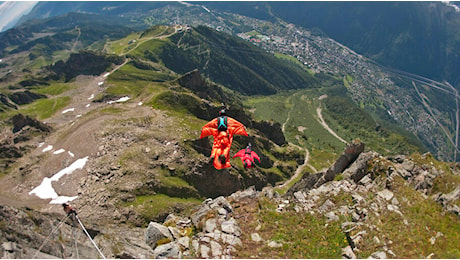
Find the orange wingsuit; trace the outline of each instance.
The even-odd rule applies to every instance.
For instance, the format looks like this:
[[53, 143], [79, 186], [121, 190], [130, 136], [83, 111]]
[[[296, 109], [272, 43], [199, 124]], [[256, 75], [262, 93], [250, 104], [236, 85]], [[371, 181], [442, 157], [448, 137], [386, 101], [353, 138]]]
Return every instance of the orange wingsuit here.
[[260, 158], [253, 150], [252, 152], [252, 147], [250, 143], [246, 148], [241, 150], [234, 155], [233, 158], [237, 157], [241, 157], [240, 158], [243, 164], [246, 169], [254, 167], [254, 159], [257, 159], [259, 162], [260, 164]]
[[[213, 158], [213, 164], [215, 168], [219, 170], [226, 168], [231, 167], [230, 162], [230, 158], [229, 154], [234, 135], [243, 135], [248, 136], [248, 135], [243, 124], [234, 119], [230, 117], [226, 117], [227, 119], [227, 129], [222, 131], [218, 131], [218, 121], [220, 117], [219, 117], [212, 120], [203, 126], [201, 132], [200, 139], [211, 135], [214, 136], [213, 146], [210, 158]], [[225, 111], [221, 111], [219, 116], [226, 116]]]

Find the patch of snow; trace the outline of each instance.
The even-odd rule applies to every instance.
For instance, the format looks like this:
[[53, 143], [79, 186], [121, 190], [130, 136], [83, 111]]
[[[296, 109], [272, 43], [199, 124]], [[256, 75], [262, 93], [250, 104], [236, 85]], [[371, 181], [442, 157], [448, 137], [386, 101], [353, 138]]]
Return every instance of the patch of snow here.
[[72, 152], [68, 151], [68, 153], [71, 157], [75, 157], [75, 156]]
[[75, 200], [75, 199], [79, 197], [77, 196], [70, 197], [68, 196], [58, 196], [58, 197], [50, 201], [50, 204], [60, 204], [68, 202]]
[[29, 196], [34, 194], [42, 199], [52, 199], [51, 204], [57, 204], [62, 203], [73, 200], [77, 197], [59, 196], [52, 186], [52, 182], [58, 180], [65, 175], [70, 174], [74, 171], [78, 169], [82, 169], [85, 165], [88, 159], [88, 156], [77, 160], [69, 166], [60, 171], [51, 177], [52, 178], [45, 177], [40, 185], [35, 188], [29, 192]]
[[71, 108], [67, 109], [63, 111], [62, 110], [62, 114], [69, 113], [67, 112], [72, 112], [76, 109], [74, 108]]
[[191, 4], [186, 2], [180, 1], [178, 2], [180, 3], [187, 6], [187, 7], [194, 6]]
[[100, 86], [104, 84], [103, 80], [102, 82], [98, 82], [99, 87]]
[[83, 115], [77, 115], [76, 118], [79, 118]]
[[110, 75], [110, 73], [107, 73], [102, 76], [105, 77], [106, 77]]
[[117, 100], [113, 101], [109, 101], [106, 103], [111, 104], [121, 102], [125, 102], [129, 100], [130, 98], [128, 96], [124, 96], [126, 97], [123, 97]]
[[53, 146], [52, 145], [48, 145], [47, 147], [42, 150], [42, 152], [46, 152], [52, 150], [53, 148]]
[[211, 11], [207, 8], [204, 6], [201, 7], [206, 11], [210, 13]]
[[138, 105], [141, 106], [143, 105], [143, 102], [139, 102]]
[[65, 152], [65, 150], [64, 149], [60, 149], [58, 150], [53, 152], [53, 154], [59, 154]]
[[38, 144], [38, 148], [42, 147], [44, 144], [44, 142], [42, 142]]
[[90, 107], [90, 104], [87, 104], [86, 106], [87, 108]]
[[92, 95], [87, 99], [90, 100], [94, 98], [94, 94], [90, 94]]

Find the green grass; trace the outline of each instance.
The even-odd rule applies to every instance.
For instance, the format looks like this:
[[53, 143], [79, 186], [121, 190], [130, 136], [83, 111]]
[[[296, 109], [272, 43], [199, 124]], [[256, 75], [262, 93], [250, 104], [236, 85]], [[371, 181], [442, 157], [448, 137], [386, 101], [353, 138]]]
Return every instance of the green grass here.
[[46, 119], [50, 117], [60, 110], [67, 106], [70, 102], [71, 98], [66, 96], [67, 97], [61, 97], [46, 99], [41, 99], [34, 102], [21, 108], [19, 112], [30, 116], [35, 117], [40, 120]]
[[108, 42], [105, 47], [109, 50], [109, 52], [119, 55], [129, 52], [131, 48], [135, 47], [138, 41], [141, 34], [140, 32], [135, 32], [121, 39], [114, 41]]
[[309, 149], [316, 147], [334, 153], [340, 152], [344, 149], [345, 145], [333, 136], [318, 122], [316, 111], [320, 101], [316, 98], [321, 94], [316, 90], [301, 90], [296, 92], [282, 93], [276, 95], [251, 98], [245, 99], [244, 104], [246, 109], [253, 112], [253, 116], [258, 120], [271, 120], [283, 124], [287, 121], [284, 134], [288, 141]]
[[157, 216], [171, 211], [172, 207], [178, 204], [183, 205], [187, 207], [192, 207], [198, 205], [202, 203], [202, 199], [190, 198], [184, 198], [170, 197], [166, 195], [160, 194], [155, 195], [137, 196], [136, 197], [135, 201], [130, 203], [125, 203], [125, 207], [133, 206], [147, 222], [151, 221], [153, 216]]
[[312, 166], [319, 171], [324, 168], [329, 168], [338, 158], [339, 154], [337, 153], [331, 153], [320, 149], [312, 148], [310, 151], [310, 157], [309, 161]]
[[128, 53], [134, 54], [135, 50], [144, 43], [154, 38], [169, 34], [175, 30], [173, 28], [168, 26], [159, 25], [151, 28], [142, 33], [138, 32], [133, 33], [121, 39], [114, 41], [108, 42], [105, 46], [109, 53], [113, 53], [118, 55], [122, 55]]
[[351, 75], [347, 75], [343, 77], [343, 83], [346, 88], [349, 88], [352, 83], [353, 83], [353, 79]]
[[[393, 184], [393, 192], [400, 203], [400, 207], [403, 217], [393, 212], [387, 212], [380, 216], [370, 215], [368, 220], [381, 230], [368, 230], [368, 239], [369, 243], [365, 243], [358, 254], [358, 258], [367, 258], [371, 253], [376, 251], [381, 245], [376, 244], [371, 238], [375, 236], [382, 238], [382, 235], [391, 240], [392, 244], [388, 246], [399, 258], [425, 258], [432, 253], [434, 254], [433, 258], [460, 258], [460, 248], [458, 247], [460, 224], [460, 219], [453, 214], [449, 213], [443, 211], [441, 205], [433, 202], [431, 198], [423, 198], [418, 191], [407, 185], [405, 181], [399, 176], [395, 176]], [[442, 235], [436, 239], [434, 244], [430, 244], [430, 239], [438, 234], [439, 231]], [[403, 222], [403, 219], [410, 220], [406, 226]]]
[[[298, 176], [294, 178], [287, 182], [284, 188], [275, 188], [274, 190], [278, 192], [280, 195], [284, 195], [289, 189], [303, 177], [303, 174], [299, 174]], [[307, 168], [303, 170], [308, 172], [309, 168]]]
[[286, 119], [288, 115], [291, 106], [286, 101], [288, 94], [280, 94], [280, 95], [253, 97], [246, 99], [244, 102], [246, 109], [253, 112], [253, 115], [256, 120], [272, 120], [276, 122], [283, 123]]
[[51, 85], [47, 86], [40, 86], [31, 90], [33, 92], [38, 94], [42, 94], [54, 96], [61, 94], [67, 91], [75, 88], [75, 86], [71, 84], [62, 83], [56, 82], [58, 83], [52, 83]]
[[162, 82], [174, 79], [172, 76], [163, 72], [159, 72], [150, 70], [142, 70], [137, 68], [130, 64], [126, 64], [115, 72], [110, 75], [106, 82], [109, 87], [106, 89], [105, 93], [119, 96], [124, 95], [130, 95], [131, 99], [137, 97], [143, 94], [149, 95], [150, 94], [162, 92], [164, 90], [165, 86], [160, 83], [155, 82]]
[[146, 53], [150, 54], [154, 54], [165, 44], [169, 42], [170, 43], [171, 42], [169, 38], [164, 38], [166, 39], [151, 39], [143, 41], [138, 44], [136, 48], [131, 51], [130, 50], [130, 55], [138, 56], [140, 57], [144, 57]]
[[288, 259], [330, 258], [341, 259], [341, 249], [347, 245], [347, 241], [345, 235], [341, 229], [340, 222], [331, 222], [327, 223], [325, 218], [316, 214], [312, 215], [308, 213], [302, 212], [298, 213], [291, 209], [281, 213], [276, 212], [277, 205], [267, 199], [261, 199], [259, 202], [259, 209], [256, 217], [261, 228], [257, 232], [264, 240], [268, 241], [272, 240], [282, 244], [283, 246], [279, 248], [269, 248], [265, 242], [255, 249], [246, 247], [246, 244], [238, 253], [238, 258], [290, 258]]
[[293, 56], [280, 53], [275, 53], [275, 57], [282, 59], [284, 59], [292, 62], [302, 67], [303, 67], [303, 65], [299, 60], [294, 57]]

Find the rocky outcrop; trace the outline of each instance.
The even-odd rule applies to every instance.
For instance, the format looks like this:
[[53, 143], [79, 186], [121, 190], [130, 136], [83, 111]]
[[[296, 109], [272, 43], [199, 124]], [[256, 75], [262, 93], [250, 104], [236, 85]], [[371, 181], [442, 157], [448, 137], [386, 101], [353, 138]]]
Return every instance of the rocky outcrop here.
[[202, 196], [214, 198], [220, 196], [227, 196], [234, 192], [243, 188], [243, 177], [236, 172], [233, 171], [228, 168], [216, 171], [212, 163], [198, 163], [197, 167], [196, 169], [185, 174], [184, 178], [188, 182], [194, 186], [199, 192]]
[[447, 194], [438, 193], [434, 195], [433, 194], [433, 199], [442, 205], [445, 210], [452, 213], [457, 214], [455, 215], [460, 216], [460, 207], [455, 204], [460, 198], [460, 186], [457, 186], [453, 191]]
[[[151, 222], [148, 227], [145, 234], [146, 243], [150, 245], [154, 251], [154, 258], [186, 258], [190, 257], [197, 258], [231, 258], [232, 253], [236, 252], [236, 247], [242, 245], [241, 238], [242, 234], [237, 222], [232, 216], [232, 207], [229, 202], [222, 196], [215, 199], [208, 199], [195, 209], [191, 216], [187, 218], [178, 217], [173, 215], [169, 215], [163, 224]], [[192, 230], [196, 230], [196, 234], [192, 235]]]
[[47, 76], [51, 79], [57, 79], [64, 78], [66, 82], [67, 82], [79, 75], [100, 75], [113, 65], [119, 65], [124, 62], [124, 58], [117, 55], [105, 54], [98, 53], [93, 51], [83, 51], [83, 50], [78, 53], [72, 53], [69, 58], [65, 62], [61, 60], [45, 68], [51, 73]]
[[18, 115], [13, 116], [11, 120], [13, 124], [13, 133], [15, 133], [19, 131], [25, 127], [25, 126], [29, 126], [34, 127], [34, 128], [43, 132], [49, 132], [53, 129], [51, 127], [45, 124], [26, 115], [27, 116], [25, 116], [21, 114], [16, 114]]
[[333, 180], [335, 176], [341, 173], [355, 161], [358, 157], [364, 150], [364, 143], [356, 140], [347, 146], [345, 150], [331, 167], [327, 171], [309, 175], [304, 175], [302, 179], [290, 188], [286, 194], [288, 196], [293, 195], [296, 191], [307, 190], [313, 188], [317, 188], [326, 183]]
[[276, 122], [261, 121], [259, 122], [254, 122], [252, 126], [256, 129], [265, 134], [267, 137], [269, 139], [275, 143], [280, 146], [281, 146], [288, 143], [287, 142], [282, 131], [281, 124], [280, 124]]
[[19, 208], [0, 205], [0, 250], [1, 258], [12, 259], [51, 259], [58, 258], [97, 259], [103, 256], [107, 258], [126, 258], [130, 259], [139, 258], [144, 259], [153, 257], [153, 251], [144, 241], [144, 229], [121, 225], [100, 227], [100, 223], [89, 223], [84, 217], [80, 216], [80, 222], [71, 220], [62, 213], [42, 213], [29, 208]]
[[97, 258], [98, 255], [96, 251], [85, 238], [82, 233], [78, 235], [82, 240], [74, 241], [68, 239], [73, 237], [72, 232], [71, 222], [66, 222], [62, 215], [54, 214], [45, 214], [26, 208], [17, 208], [0, 205], [0, 242], [2, 245], [2, 258], [62, 258], [75, 258], [77, 253], [73, 250], [76, 242], [80, 248], [79, 257], [84, 258]]
[[5, 111], [7, 109], [17, 109], [17, 106], [5, 95], [1, 93], [0, 94], [0, 111]]
[[[212, 105], [208, 100], [216, 100], [229, 108], [228, 115], [236, 119], [242, 123], [247, 127], [250, 127], [256, 129], [265, 135], [269, 139], [278, 145], [283, 145], [287, 143], [279, 123], [274, 122], [262, 121], [256, 122], [248, 115], [244, 111], [241, 104], [233, 100], [233, 98], [226, 96], [220, 87], [210, 85], [200, 73], [197, 69], [185, 74], [177, 80], [178, 84], [181, 86], [191, 90], [201, 98], [203, 99], [201, 104], [192, 104], [188, 103], [187, 109], [196, 116], [201, 119], [210, 120], [216, 117], [221, 107]], [[179, 95], [176, 99], [182, 99]]]
[[46, 98], [46, 95], [38, 94], [25, 90], [27, 91], [19, 92], [15, 92], [8, 95], [9, 99], [16, 104], [19, 105], [29, 104], [38, 99], [45, 98]]

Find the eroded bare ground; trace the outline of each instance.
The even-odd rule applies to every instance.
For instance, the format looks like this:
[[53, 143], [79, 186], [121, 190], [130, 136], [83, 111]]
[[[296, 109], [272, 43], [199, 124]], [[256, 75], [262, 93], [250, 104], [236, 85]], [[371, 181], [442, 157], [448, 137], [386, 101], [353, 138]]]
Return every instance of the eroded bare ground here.
[[[102, 82], [106, 78], [102, 75], [97, 77], [81, 76], [76, 79], [77, 88], [63, 94], [73, 97], [71, 103], [61, 111], [44, 121], [54, 128], [53, 132], [47, 136], [39, 136], [27, 141], [29, 146], [33, 147], [27, 155], [17, 160], [13, 171], [0, 180], [0, 203], [5, 205], [24, 206], [49, 211], [62, 210], [57, 204], [49, 204], [49, 200], [43, 200], [34, 195], [29, 195], [29, 192], [39, 185], [45, 177], [49, 178], [70, 165], [79, 159], [87, 157], [91, 158], [98, 150], [98, 144], [95, 133], [112, 120], [120, 120], [139, 117], [145, 117], [155, 113], [151, 107], [138, 105], [143, 100], [130, 100], [125, 103], [116, 103], [112, 104], [92, 102], [92, 98], [101, 93], [104, 89]], [[53, 183], [53, 188], [60, 191], [59, 195], [77, 196], [78, 181], [88, 173], [83, 169], [76, 170], [71, 175], [66, 175], [57, 181]], [[121, 112], [117, 113], [103, 113], [95, 112], [105, 107], [111, 107], [120, 108]], [[153, 122], [156, 117], [152, 117]], [[46, 148], [50, 149], [44, 152]]]

